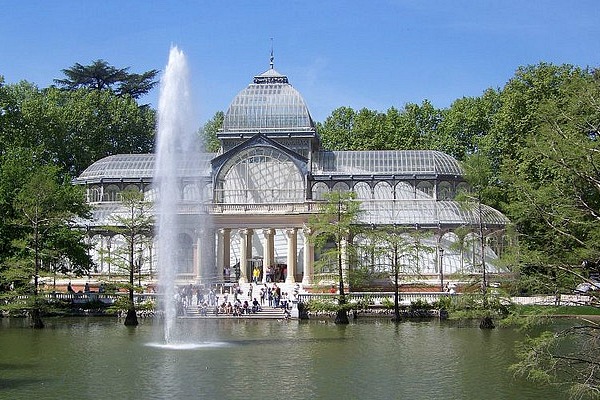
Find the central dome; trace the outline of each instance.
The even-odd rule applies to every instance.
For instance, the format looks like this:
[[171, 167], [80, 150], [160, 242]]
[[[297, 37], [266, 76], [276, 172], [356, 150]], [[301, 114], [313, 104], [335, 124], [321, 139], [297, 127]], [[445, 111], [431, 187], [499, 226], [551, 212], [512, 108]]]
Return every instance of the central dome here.
[[289, 84], [287, 77], [271, 68], [262, 74], [254, 77], [254, 82], [238, 93], [231, 103], [225, 115], [223, 126], [223, 133], [246, 132], [293, 132], [314, 131], [314, 124], [307, 107], [300, 93]]

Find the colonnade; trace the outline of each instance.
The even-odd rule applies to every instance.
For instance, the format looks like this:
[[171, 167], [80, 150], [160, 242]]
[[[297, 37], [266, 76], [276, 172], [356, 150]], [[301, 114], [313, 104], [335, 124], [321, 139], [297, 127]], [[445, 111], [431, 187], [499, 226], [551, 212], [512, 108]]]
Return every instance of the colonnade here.
[[[216, 254], [217, 269], [231, 269], [231, 253], [232, 231], [236, 230], [240, 237], [240, 268], [239, 283], [246, 283], [252, 280], [252, 272], [247, 263], [254, 258], [252, 240], [256, 232], [261, 239], [263, 250], [262, 258], [263, 262], [262, 280], [265, 284], [267, 276], [266, 271], [269, 266], [275, 267], [277, 263], [275, 256], [275, 242], [276, 228], [245, 228], [239, 229], [221, 228], [216, 231], [217, 239]], [[298, 269], [297, 261], [298, 257], [298, 234], [300, 228], [292, 227], [283, 230], [287, 244], [286, 261], [287, 271], [285, 283], [296, 283], [296, 276]], [[303, 227], [303, 274], [301, 282], [305, 284], [312, 284], [314, 272], [314, 245], [309, 239], [311, 232], [308, 227]]]

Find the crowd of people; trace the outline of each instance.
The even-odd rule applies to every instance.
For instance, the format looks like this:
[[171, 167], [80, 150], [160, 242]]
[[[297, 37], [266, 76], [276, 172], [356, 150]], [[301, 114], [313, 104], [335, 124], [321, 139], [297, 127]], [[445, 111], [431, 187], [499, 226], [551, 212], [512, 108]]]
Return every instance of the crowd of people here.
[[[179, 287], [175, 296], [175, 300], [179, 306], [177, 308], [182, 315], [188, 307], [197, 307], [201, 316], [205, 316], [209, 314], [220, 315], [241, 316], [255, 314], [260, 312], [266, 304], [270, 307], [283, 309], [284, 314], [288, 314], [291, 307], [292, 298], [289, 293], [283, 292], [279, 286], [275, 283], [262, 285], [250, 284], [246, 293], [244, 294], [241, 287], [237, 283], [228, 288], [230, 289], [220, 294], [216, 287], [212, 287], [207, 289], [190, 284], [186, 286]], [[297, 284], [293, 296], [297, 296], [300, 287]]]

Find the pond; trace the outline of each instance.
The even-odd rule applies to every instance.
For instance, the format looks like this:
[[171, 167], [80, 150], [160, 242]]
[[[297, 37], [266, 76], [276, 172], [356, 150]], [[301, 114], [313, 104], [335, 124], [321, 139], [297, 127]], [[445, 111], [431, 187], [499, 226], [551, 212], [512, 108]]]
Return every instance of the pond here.
[[338, 326], [328, 321], [317, 321], [230, 319], [181, 319], [176, 322], [186, 337], [172, 346], [165, 346], [157, 337], [161, 321], [146, 319], [136, 328], [127, 328], [116, 318], [45, 318], [46, 329], [32, 330], [24, 319], [0, 319], [0, 399], [65, 399], [69, 398], [172, 399], [462, 399], [565, 399], [553, 388], [536, 386], [512, 375], [506, 368], [514, 361], [514, 343], [524, 336], [513, 329], [480, 330], [476, 326], [436, 320], [395, 324], [386, 320], [363, 319], [346, 326]]

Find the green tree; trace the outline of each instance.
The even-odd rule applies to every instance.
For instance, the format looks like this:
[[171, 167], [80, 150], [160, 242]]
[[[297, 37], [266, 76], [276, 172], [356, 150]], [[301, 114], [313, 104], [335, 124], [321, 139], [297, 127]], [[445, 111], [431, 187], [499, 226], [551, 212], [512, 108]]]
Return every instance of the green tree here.
[[147, 241], [147, 238], [151, 237], [154, 220], [152, 213], [152, 203], [148, 201], [144, 200], [144, 194], [135, 190], [129, 190], [121, 193], [121, 204], [124, 212], [113, 215], [114, 224], [106, 228], [114, 233], [122, 235], [125, 240], [125, 252], [126, 262], [124, 266], [128, 270], [129, 276], [129, 286], [128, 284], [129, 297], [127, 315], [125, 321], [125, 326], [137, 326], [138, 324], [134, 299], [134, 292], [135, 288], [134, 279], [134, 274], [138, 266], [136, 263], [136, 248], [140, 246]]
[[[322, 269], [334, 265], [338, 275], [338, 307], [335, 320], [335, 324], [348, 324], [348, 306], [345, 293], [344, 276], [344, 265], [350, 258], [356, 249], [351, 242], [352, 232], [356, 230], [360, 209], [360, 205], [354, 192], [346, 192], [334, 191], [327, 194], [319, 213], [312, 216], [309, 222], [309, 226], [314, 233], [311, 238], [316, 248], [321, 250], [320, 258], [316, 263], [317, 268]], [[332, 242], [333, 246], [329, 246]]]
[[329, 150], [352, 150], [351, 135], [354, 129], [354, 121], [357, 113], [350, 107], [341, 107], [334, 110], [331, 115], [327, 117], [325, 121], [317, 124], [317, 128], [323, 147]]
[[501, 90], [496, 111], [493, 116], [490, 132], [486, 135], [480, 143], [480, 151], [489, 158], [496, 169], [505, 162], [511, 160], [518, 162], [528, 161], [520, 153], [529, 137], [535, 134], [541, 122], [539, 111], [540, 104], [560, 97], [560, 88], [572, 78], [586, 74], [582, 69], [569, 65], [562, 65], [558, 66], [547, 63], [539, 64], [519, 67], [513, 76]]
[[432, 138], [432, 148], [439, 150], [451, 155], [460, 160], [464, 160], [467, 155], [475, 153], [480, 150], [482, 140], [491, 132], [494, 116], [500, 106], [499, 92], [489, 88], [480, 97], [465, 97], [455, 100], [448, 109], [442, 111], [442, 117], [437, 130], [437, 135]]
[[401, 321], [399, 291], [402, 274], [409, 274], [415, 276], [421, 275], [418, 260], [419, 254], [425, 252], [430, 252], [433, 250], [427, 246], [422, 245], [421, 236], [419, 232], [394, 225], [390, 225], [371, 229], [366, 229], [363, 231], [366, 235], [366, 241], [370, 251], [373, 263], [385, 267], [393, 279], [394, 287], [394, 316], [393, 320], [397, 322]]
[[154, 142], [155, 112], [149, 108], [141, 107], [130, 97], [120, 97], [108, 91], [93, 91], [86, 89], [67, 91], [51, 88], [41, 91], [28, 83], [4, 86], [4, 104], [0, 104], [4, 112], [0, 114], [0, 149], [18, 146], [38, 150], [40, 161], [59, 165], [63, 172], [73, 176], [77, 175], [94, 162], [106, 156], [121, 153], [146, 153], [152, 151]]
[[412, 103], [407, 103], [401, 113], [399, 118], [396, 123], [390, 124], [394, 144], [393, 149], [402, 150], [415, 150], [432, 149], [433, 140], [437, 135], [438, 127], [441, 121], [442, 116], [441, 111], [435, 108], [428, 100], [424, 100], [420, 105]]
[[199, 132], [200, 137], [203, 144], [204, 150], [208, 152], [218, 152], [220, 148], [220, 142], [217, 137], [217, 132], [223, 128], [224, 114], [221, 110], [215, 113], [212, 119], [206, 122]]
[[477, 224], [480, 254], [479, 255], [479, 262], [482, 270], [480, 287], [481, 299], [481, 313], [480, 328], [485, 329], [490, 329], [495, 327], [492, 317], [493, 313], [493, 309], [488, 290], [488, 284], [487, 267], [485, 257], [486, 240], [484, 231], [483, 212], [483, 205], [486, 199], [493, 198], [494, 185], [493, 187], [494, 176], [492, 164], [488, 158], [481, 154], [477, 153], [469, 156], [462, 164], [465, 174], [465, 178], [471, 187], [470, 193], [460, 193], [459, 198], [463, 203], [463, 207], [467, 208], [472, 213]]
[[[597, 265], [600, 258], [600, 181], [598, 177], [600, 124], [600, 77], [597, 70], [576, 71], [565, 78], [554, 89], [555, 95], [537, 103], [535, 118], [535, 127], [520, 149], [520, 161], [509, 164], [503, 176], [509, 187], [508, 207], [510, 215], [521, 233], [519, 255], [522, 271], [530, 275], [528, 281], [549, 286], [557, 293], [571, 293], [577, 282], [591, 281], [587, 271], [581, 265], [583, 260], [589, 260], [590, 264]], [[600, 342], [600, 330], [596, 322], [583, 319], [574, 327], [556, 332], [547, 332], [534, 336], [520, 347], [520, 362], [514, 367], [528, 377], [569, 386], [575, 398], [596, 398], [600, 392], [597, 349]], [[591, 292], [592, 304], [599, 304], [598, 292]]]
[[[3, 192], [5, 202], [12, 201], [11, 205], [4, 202], [4, 208], [11, 217], [4, 225], [12, 228], [10, 256], [4, 259], [4, 287], [11, 278], [12, 288], [17, 290], [29, 287], [29, 282], [32, 281], [33, 306], [31, 308], [32, 326], [39, 329], [44, 327], [41, 317], [42, 301], [38, 298], [39, 290], [38, 280], [41, 273], [51, 273], [51, 260], [58, 257], [63, 258], [71, 266], [70, 271], [79, 274], [88, 272], [91, 262], [87, 253], [87, 246], [84, 240], [85, 233], [72, 228], [75, 219], [86, 218], [89, 214], [89, 208], [85, 201], [82, 189], [74, 186], [67, 180], [61, 180], [58, 169], [54, 166], [29, 164], [30, 168], [23, 168], [15, 163], [14, 157], [3, 167], [2, 175], [7, 176], [17, 173], [25, 173], [23, 177], [18, 180], [23, 184], [9, 192]], [[18, 276], [22, 279], [27, 277], [28, 281], [14, 282]]]
[[68, 90], [75, 90], [81, 88], [86, 88], [96, 90], [109, 90], [120, 96], [128, 95], [136, 99], [149, 92], [158, 82], [155, 78], [159, 71], [157, 70], [151, 70], [140, 74], [128, 73], [129, 67], [123, 68], [117, 68], [109, 64], [104, 60], [99, 59], [94, 61], [89, 65], [83, 65], [79, 63], [75, 63], [72, 67], [61, 70], [67, 78], [63, 79], [55, 79], [54, 82], [61, 87]]

